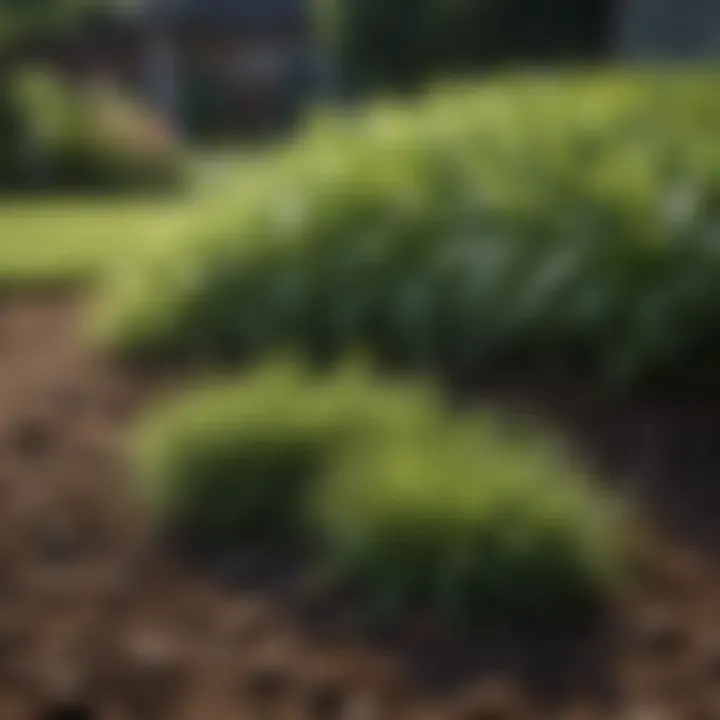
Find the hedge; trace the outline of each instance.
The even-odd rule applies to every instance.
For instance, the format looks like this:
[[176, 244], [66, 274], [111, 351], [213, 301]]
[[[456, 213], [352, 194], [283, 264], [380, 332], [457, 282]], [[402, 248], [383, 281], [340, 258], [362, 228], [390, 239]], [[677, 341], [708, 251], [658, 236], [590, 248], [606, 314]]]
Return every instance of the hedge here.
[[325, 358], [359, 345], [392, 360], [470, 370], [501, 364], [586, 372], [610, 381], [713, 377], [720, 354], [720, 251], [720, 103], [714, 74], [658, 74], [502, 79], [479, 88], [443, 87], [411, 106], [379, 106], [358, 118], [320, 122], [294, 146], [257, 171], [256, 184], [183, 242], [119, 269], [101, 300], [94, 327], [103, 343], [129, 354], [216, 354], [230, 359], [251, 356], [291, 343]]
[[238, 380], [217, 382], [170, 401], [147, 417], [140, 431], [135, 462], [138, 494], [153, 512], [160, 527], [189, 529], [197, 539], [224, 547], [250, 539], [289, 543], [309, 550], [313, 562], [343, 586], [356, 587], [363, 606], [373, 618], [392, 622], [410, 611], [429, 611], [466, 626], [487, 621], [544, 622], [556, 614], [583, 610], [606, 599], [618, 580], [622, 562], [621, 526], [614, 502], [590, 484], [588, 475], [571, 466], [555, 440], [535, 431], [517, 432], [486, 414], [452, 415], [437, 392], [417, 381], [394, 383], [353, 364], [328, 375], [315, 375], [300, 365], [285, 362], [254, 369]]

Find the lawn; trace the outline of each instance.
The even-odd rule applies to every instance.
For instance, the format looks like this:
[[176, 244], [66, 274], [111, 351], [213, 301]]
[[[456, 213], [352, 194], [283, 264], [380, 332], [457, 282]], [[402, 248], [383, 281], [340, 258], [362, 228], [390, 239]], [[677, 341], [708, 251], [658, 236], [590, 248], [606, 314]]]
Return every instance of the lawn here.
[[193, 203], [176, 199], [143, 199], [127, 200], [54, 199], [48, 200], [12, 200], [0, 201], [0, 284], [64, 284], [90, 279], [104, 268], [134, 247], [151, 242], [158, 242], [172, 234], [174, 229], [179, 227], [193, 207]]
[[156, 197], [108, 198], [92, 197], [0, 198], [0, 284], [26, 286], [67, 285], [90, 280], [106, 267], [139, 247], [172, 240], [200, 207], [212, 202], [228, 184], [231, 192], [237, 192], [238, 182], [226, 183], [228, 179], [238, 180], [238, 168], [247, 161], [237, 153], [226, 153], [222, 162], [208, 152], [194, 162], [196, 183], [192, 191], [185, 195]]

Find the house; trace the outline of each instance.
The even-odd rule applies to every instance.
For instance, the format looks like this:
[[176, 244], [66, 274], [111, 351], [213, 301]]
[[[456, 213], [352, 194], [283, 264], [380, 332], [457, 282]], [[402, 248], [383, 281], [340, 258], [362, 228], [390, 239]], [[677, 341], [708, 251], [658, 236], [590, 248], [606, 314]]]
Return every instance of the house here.
[[133, 4], [109, 17], [105, 14], [92, 20], [76, 36], [41, 45], [43, 55], [72, 75], [82, 77], [107, 77], [134, 89], [180, 128], [193, 134], [232, 135], [265, 133], [292, 117], [309, 75], [311, 59], [311, 23], [306, 0], [136, 0]]

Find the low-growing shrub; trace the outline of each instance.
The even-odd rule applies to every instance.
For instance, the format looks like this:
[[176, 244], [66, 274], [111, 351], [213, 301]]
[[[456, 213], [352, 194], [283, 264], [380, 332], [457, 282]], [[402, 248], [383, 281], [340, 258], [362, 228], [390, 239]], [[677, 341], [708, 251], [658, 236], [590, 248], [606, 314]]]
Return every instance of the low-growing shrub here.
[[413, 106], [378, 107], [358, 118], [320, 123], [292, 149], [271, 160], [225, 215], [213, 217], [187, 241], [119, 272], [103, 300], [96, 326], [104, 342], [126, 352], [214, 352], [233, 358], [292, 343], [318, 354], [335, 354], [359, 344], [397, 360], [470, 369], [501, 363], [588, 371], [617, 381], [714, 374], [720, 350], [716, 329], [720, 322], [720, 234], [720, 103], [713, 74], [663, 74], [507, 79], [476, 88], [441, 88]]
[[315, 505], [325, 558], [333, 572], [351, 586], [373, 619], [385, 622], [407, 616], [408, 610], [429, 614], [454, 627], [497, 628], [500, 623], [522, 628], [541, 627], [551, 616], [580, 623], [593, 615], [620, 576], [618, 511], [543, 440], [515, 437], [491, 418], [478, 418], [474, 426], [448, 433], [428, 443], [392, 441], [341, 459], [324, 479]]
[[304, 547], [335, 582], [357, 589], [363, 607], [375, 620], [394, 621], [413, 611], [429, 612], [464, 627], [487, 622], [542, 623], [559, 614], [581, 612], [601, 602], [614, 586], [621, 560], [620, 527], [614, 504], [567, 463], [552, 441], [535, 433], [514, 434], [507, 425], [487, 415], [454, 415], [432, 389], [414, 382], [392, 383], [353, 365], [329, 375], [314, 375], [298, 366], [280, 363], [253, 371], [238, 382], [204, 387], [150, 415], [141, 431], [137, 467], [139, 490], [162, 525], [189, 527], [203, 540], [222, 544], [250, 539], [288, 542]]
[[415, 430], [439, 422], [441, 403], [428, 391], [409, 392], [366, 379], [362, 373], [345, 371], [324, 379], [281, 361], [255, 371], [236, 384], [207, 385], [174, 400], [152, 413], [139, 432], [138, 464], [140, 488], [149, 505], [175, 525], [188, 526], [210, 540], [227, 541], [257, 534], [267, 537], [282, 536], [298, 530], [302, 501], [307, 485], [322, 474], [330, 458], [350, 443], [357, 446], [377, 433]]

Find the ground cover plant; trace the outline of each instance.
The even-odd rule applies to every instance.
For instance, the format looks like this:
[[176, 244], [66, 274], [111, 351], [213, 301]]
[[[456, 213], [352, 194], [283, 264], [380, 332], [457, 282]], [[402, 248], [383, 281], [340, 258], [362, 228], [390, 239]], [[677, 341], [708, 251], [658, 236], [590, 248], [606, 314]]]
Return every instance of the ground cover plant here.
[[438, 392], [418, 382], [383, 380], [356, 363], [329, 374], [314, 374], [299, 364], [281, 362], [253, 370], [235, 382], [216, 382], [169, 401], [149, 415], [140, 429], [136, 462], [137, 489], [161, 526], [192, 528], [202, 539], [227, 545], [238, 541], [283, 539], [308, 549], [330, 576], [358, 588], [365, 609], [376, 619], [399, 621], [408, 611], [429, 611], [463, 627], [499, 621], [544, 623], [608, 598], [621, 574], [620, 518], [613, 501], [592, 487], [587, 474], [572, 468], [554, 441], [536, 432], [519, 435], [489, 415], [456, 416], [449, 411]]
[[292, 342], [317, 354], [332, 354], [358, 344], [399, 360], [469, 369], [518, 360], [533, 367], [589, 371], [611, 380], [713, 374], [719, 350], [715, 329], [720, 318], [717, 245], [720, 178], [720, 107], [713, 74], [636, 74], [500, 79], [481, 87], [443, 87], [411, 106], [380, 106], [354, 119], [320, 122], [295, 147], [268, 161], [255, 182], [185, 241], [126, 268], [109, 283], [95, 323], [103, 342], [131, 354], [214, 352], [236, 358]]

